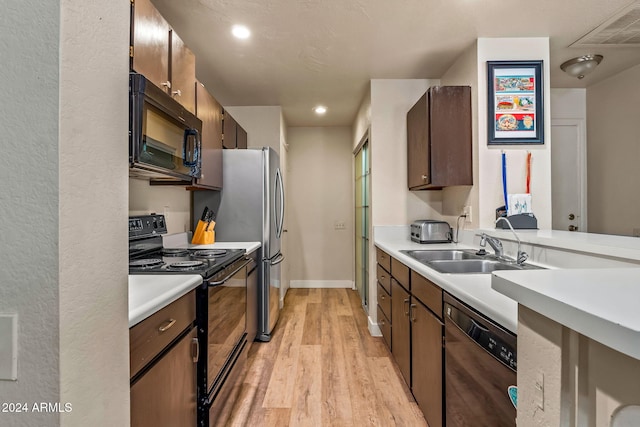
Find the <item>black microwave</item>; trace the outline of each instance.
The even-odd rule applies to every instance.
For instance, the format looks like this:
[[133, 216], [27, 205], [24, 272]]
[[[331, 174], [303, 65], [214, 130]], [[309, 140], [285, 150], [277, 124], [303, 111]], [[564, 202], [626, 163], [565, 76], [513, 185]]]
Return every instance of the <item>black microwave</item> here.
[[129, 85], [129, 141], [130, 175], [172, 180], [189, 181], [193, 178], [199, 178], [201, 173], [201, 142], [202, 122], [164, 91], [156, 86], [140, 74], [130, 72]]

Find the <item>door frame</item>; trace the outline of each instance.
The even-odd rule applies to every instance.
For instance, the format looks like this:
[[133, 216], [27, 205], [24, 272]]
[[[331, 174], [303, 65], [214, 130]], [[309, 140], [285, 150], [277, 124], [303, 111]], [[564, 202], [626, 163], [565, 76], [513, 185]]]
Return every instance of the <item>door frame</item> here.
[[[587, 144], [586, 119], [574, 118], [572, 119], [551, 119], [551, 127], [572, 127], [576, 128], [578, 138], [577, 157], [577, 161], [579, 180], [580, 184], [578, 189], [580, 197], [580, 207], [581, 211], [579, 216], [578, 227], [578, 231], [588, 232], [587, 203]], [[552, 182], [552, 189], [554, 180], [560, 176], [552, 170], [551, 172]], [[551, 154], [553, 157], [553, 140], [551, 146]], [[552, 208], [552, 216], [553, 214], [553, 206]]]

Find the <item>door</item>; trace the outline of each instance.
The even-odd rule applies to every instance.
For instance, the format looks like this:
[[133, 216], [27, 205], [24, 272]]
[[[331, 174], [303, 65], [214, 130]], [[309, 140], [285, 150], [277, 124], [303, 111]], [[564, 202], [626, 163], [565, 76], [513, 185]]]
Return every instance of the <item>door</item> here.
[[197, 340], [197, 332], [195, 327], [158, 361], [153, 367], [131, 386], [131, 427], [159, 427], [196, 426], [196, 369], [194, 347]]
[[444, 392], [443, 375], [443, 347], [442, 343], [443, 329], [443, 323], [416, 299], [412, 297], [411, 312], [412, 372], [412, 392], [428, 423], [429, 427], [443, 427], [443, 396]]
[[201, 155], [202, 159], [201, 176], [197, 180], [197, 184], [215, 188], [222, 188], [223, 182], [222, 136], [222, 107], [212, 95], [207, 90], [202, 84], [196, 83], [197, 95], [197, 117], [202, 120]]
[[195, 78], [196, 59], [195, 55], [185, 44], [175, 31], [171, 30], [171, 96], [189, 111], [195, 114], [195, 90], [196, 76]]
[[393, 278], [391, 281], [391, 295], [392, 299], [391, 320], [392, 325], [391, 329], [392, 339], [391, 337], [392, 353], [407, 385], [411, 387], [411, 369], [410, 360], [411, 354], [410, 350], [411, 346], [410, 324], [409, 315], [410, 297], [408, 292]]
[[553, 230], [587, 231], [586, 202], [586, 132], [584, 120], [580, 119], [556, 119], [552, 121], [551, 132], [552, 204], [552, 226]]
[[263, 148], [265, 167], [265, 181], [267, 184], [265, 195], [267, 198], [266, 213], [266, 226], [265, 235], [269, 238], [266, 244], [267, 254], [267, 258], [273, 259], [280, 254], [281, 248], [280, 242], [282, 235], [284, 223], [284, 211], [285, 207], [284, 190], [282, 176], [280, 169], [280, 162], [278, 154], [272, 148]]
[[364, 142], [355, 156], [354, 166], [355, 178], [355, 274], [355, 286], [361, 298], [362, 305], [367, 312], [368, 302], [369, 272], [369, 248], [370, 244], [369, 221], [369, 195], [370, 167], [368, 137], [365, 137]]
[[226, 149], [235, 149], [237, 146], [236, 142], [237, 132], [237, 123], [228, 111], [224, 111], [223, 118], [223, 147]]
[[170, 87], [169, 78], [169, 25], [149, 0], [135, 0], [133, 7], [134, 11], [132, 36], [133, 56], [131, 64], [131, 68], [144, 76], [155, 85], [166, 90]]

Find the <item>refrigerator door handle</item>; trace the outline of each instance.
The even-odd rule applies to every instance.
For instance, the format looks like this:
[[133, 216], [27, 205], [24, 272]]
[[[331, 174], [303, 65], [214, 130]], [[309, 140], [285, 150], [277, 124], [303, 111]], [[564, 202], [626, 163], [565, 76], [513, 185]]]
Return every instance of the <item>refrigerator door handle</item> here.
[[279, 167], [276, 171], [276, 186], [279, 187], [280, 203], [280, 207], [279, 218], [277, 222], [276, 228], [276, 232], [277, 238], [281, 238], [283, 230], [284, 220], [284, 212], [285, 208], [284, 203], [285, 203], [284, 196], [283, 181], [281, 172]]
[[284, 261], [285, 258], [283, 254], [282, 253], [278, 253], [273, 259], [269, 260], [269, 264], [272, 266], [279, 264]]

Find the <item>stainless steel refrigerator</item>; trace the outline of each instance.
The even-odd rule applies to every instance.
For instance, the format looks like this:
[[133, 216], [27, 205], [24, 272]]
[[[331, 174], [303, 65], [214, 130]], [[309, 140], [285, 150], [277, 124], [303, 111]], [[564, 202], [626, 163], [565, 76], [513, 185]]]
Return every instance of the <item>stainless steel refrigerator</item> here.
[[280, 263], [285, 259], [281, 251], [281, 240], [284, 224], [284, 191], [279, 156], [272, 148], [255, 149], [223, 150], [223, 186], [219, 208], [216, 219], [216, 241], [261, 241], [258, 294], [258, 327], [257, 340], [268, 342], [279, 315], [281, 278]]

